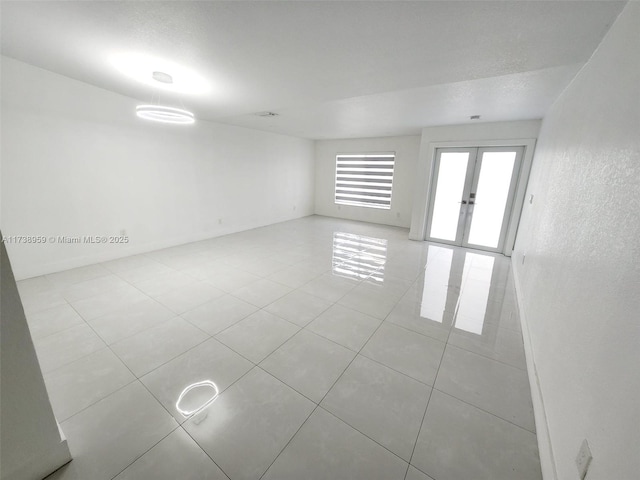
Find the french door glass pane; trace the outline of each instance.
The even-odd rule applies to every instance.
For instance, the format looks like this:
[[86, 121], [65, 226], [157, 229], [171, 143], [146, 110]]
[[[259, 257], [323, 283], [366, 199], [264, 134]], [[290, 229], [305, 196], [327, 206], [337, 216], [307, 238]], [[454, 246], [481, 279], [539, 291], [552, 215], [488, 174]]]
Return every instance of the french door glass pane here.
[[450, 241], [456, 241], [460, 210], [469, 158], [469, 152], [441, 152], [440, 160], [430, 233], [429, 237]]
[[503, 221], [509, 193], [512, 175], [516, 157], [516, 152], [484, 152], [481, 159], [481, 167], [476, 193], [475, 202], [468, 240], [469, 244], [493, 248], [498, 248]]

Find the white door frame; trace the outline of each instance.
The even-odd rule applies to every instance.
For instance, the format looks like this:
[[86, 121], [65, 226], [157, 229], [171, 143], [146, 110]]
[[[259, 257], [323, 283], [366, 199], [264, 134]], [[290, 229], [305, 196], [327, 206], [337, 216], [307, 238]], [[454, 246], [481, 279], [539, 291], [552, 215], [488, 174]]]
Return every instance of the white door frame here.
[[[417, 220], [415, 227], [416, 235], [410, 238], [421, 240], [427, 240], [427, 217], [432, 194], [431, 189], [434, 174], [436, 150], [440, 148], [509, 147], [524, 147], [522, 163], [517, 183], [511, 214], [503, 248], [501, 253], [507, 256], [511, 256], [524, 203], [527, 185], [531, 169], [536, 138], [525, 138], [521, 139], [455, 141], [441, 142], [429, 142], [427, 152], [428, 174], [426, 181], [426, 200], [418, 212], [414, 212], [414, 216]], [[412, 224], [412, 235], [414, 229]]]

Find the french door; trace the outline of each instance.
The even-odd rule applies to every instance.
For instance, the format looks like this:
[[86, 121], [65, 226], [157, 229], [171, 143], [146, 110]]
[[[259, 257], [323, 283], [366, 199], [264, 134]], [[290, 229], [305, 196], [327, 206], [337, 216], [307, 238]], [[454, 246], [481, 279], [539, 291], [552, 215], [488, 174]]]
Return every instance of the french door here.
[[490, 251], [499, 252], [503, 249], [523, 154], [524, 147], [484, 147], [480, 148], [444, 148], [436, 150], [436, 155], [427, 222], [427, 240], [442, 243]]

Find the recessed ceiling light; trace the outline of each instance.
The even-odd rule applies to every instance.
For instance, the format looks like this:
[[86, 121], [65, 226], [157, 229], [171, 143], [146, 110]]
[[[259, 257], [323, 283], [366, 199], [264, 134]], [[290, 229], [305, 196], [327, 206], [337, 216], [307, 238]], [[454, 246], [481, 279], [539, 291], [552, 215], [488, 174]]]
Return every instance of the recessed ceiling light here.
[[141, 118], [158, 122], [174, 124], [192, 124], [196, 121], [193, 113], [186, 110], [177, 108], [157, 105], [141, 105], [136, 107], [136, 115]]
[[202, 94], [210, 91], [210, 86], [206, 80], [191, 70], [174, 62], [143, 54], [135, 53], [121, 53], [111, 57], [112, 64], [121, 72], [129, 77], [147, 85], [167, 91], [185, 94]]
[[474, 120], [478, 120], [480, 119], [480, 115], [473, 115], [469, 117], [471, 118], [469, 119]]

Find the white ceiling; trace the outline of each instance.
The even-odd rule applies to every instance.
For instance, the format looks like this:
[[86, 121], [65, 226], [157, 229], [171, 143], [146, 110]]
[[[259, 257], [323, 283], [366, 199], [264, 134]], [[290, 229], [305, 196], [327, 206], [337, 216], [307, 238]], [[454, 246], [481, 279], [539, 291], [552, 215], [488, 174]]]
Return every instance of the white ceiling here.
[[[540, 118], [588, 59], [626, 2], [609, 1], [511, 1], [318, 2], [312, 1], [282, 2], [175, 2], [3, 1], [1, 6], [2, 54], [148, 103], [154, 89], [129, 78], [113, 67], [110, 60], [114, 54], [131, 52], [152, 55], [194, 70], [210, 84], [210, 92], [199, 94], [162, 94], [165, 103], [183, 102], [198, 118], [310, 138], [338, 138], [414, 134], [423, 126], [467, 123], [470, 115], [482, 114], [481, 122]], [[277, 111], [278, 117], [257, 117], [255, 112]]]

